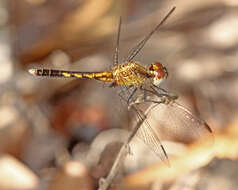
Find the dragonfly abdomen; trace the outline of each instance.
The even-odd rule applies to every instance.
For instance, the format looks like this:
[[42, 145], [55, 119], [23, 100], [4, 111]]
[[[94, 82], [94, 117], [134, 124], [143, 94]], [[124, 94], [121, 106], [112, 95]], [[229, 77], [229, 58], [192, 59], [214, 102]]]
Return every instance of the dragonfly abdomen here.
[[113, 80], [112, 76], [113, 77], [111, 72], [106, 71], [102, 72], [87, 72], [69, 71], [60, 70], [50, 69], [30, 69], [29, 72], [34, 75], [36, 76], [49, 77], [67, 78], [71, 78], [88, 79], [94, 79], [99, 80], [105, 82], [112, 82]]

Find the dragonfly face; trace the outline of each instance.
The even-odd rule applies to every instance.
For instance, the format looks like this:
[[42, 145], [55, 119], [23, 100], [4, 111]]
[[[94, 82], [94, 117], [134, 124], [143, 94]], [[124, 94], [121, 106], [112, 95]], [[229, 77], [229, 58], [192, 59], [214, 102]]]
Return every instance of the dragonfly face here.
[[168, 76], [168, 72], [166, 68], [167, 67], [165, 67], [159, 62], [155, 62], [151, 64], [149, 68], [149, 70], [153, 77], [153, 81], [152, 81], [154, 85], [158, 86], [165, 78], [166, 80]]

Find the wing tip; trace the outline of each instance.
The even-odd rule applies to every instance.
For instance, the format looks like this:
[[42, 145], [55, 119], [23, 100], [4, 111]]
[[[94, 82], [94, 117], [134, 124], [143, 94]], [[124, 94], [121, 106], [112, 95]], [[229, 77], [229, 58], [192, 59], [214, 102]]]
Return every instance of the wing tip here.
[[170, 168], [171, 166], [168, 155], [165, 150], [164, 146], [161, 144], [160, 146], [162, 150], [165, 157], [166, 158], [161, 160]]
[[204, 120], [204, 124], [207, 129], [210, 133], [213, 133], [212, 129]]

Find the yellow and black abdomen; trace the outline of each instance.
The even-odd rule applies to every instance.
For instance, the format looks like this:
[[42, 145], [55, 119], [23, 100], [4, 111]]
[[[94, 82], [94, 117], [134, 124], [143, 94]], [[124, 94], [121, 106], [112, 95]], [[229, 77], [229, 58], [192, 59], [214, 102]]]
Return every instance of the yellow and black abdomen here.
[[106, 72], [88, 72], [70, 71], [61, 70], [49, 69], [30, 69], [29, 72], [34, 75], [36, 76], [49, 77], [69, 78], [89, 79], [94, 79], [99, 80], [105, 82], [112, 82], [113, 80], [112, 75], [113, 77], [112, 72], [104, 71]]

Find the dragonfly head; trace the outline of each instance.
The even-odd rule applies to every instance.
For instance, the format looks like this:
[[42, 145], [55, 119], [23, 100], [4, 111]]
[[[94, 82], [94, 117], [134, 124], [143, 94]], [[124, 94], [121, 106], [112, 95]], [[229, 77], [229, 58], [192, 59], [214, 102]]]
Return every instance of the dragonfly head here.
[[165, 67], [159, 62], [155, 62], [151, 64], [149, 68], [149, 70], [153, 78], [153, 84], [157, 86], [165, 79], [167, 79], [168, 75], [168, 71], [167, 71], [166, 67]]

